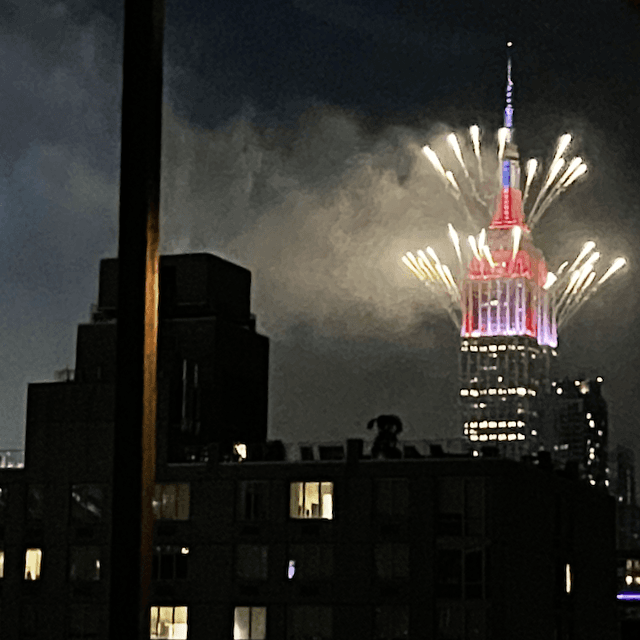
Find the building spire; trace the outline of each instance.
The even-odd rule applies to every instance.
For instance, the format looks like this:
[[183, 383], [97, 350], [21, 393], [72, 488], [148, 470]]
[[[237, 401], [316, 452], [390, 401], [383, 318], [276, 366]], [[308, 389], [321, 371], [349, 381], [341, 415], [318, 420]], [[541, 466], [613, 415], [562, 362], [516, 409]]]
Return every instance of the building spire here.
[[[506, 104], [504, 112], [504, 127], [508, 129], [508, 141], [510, 141], [511, 133], [513, 126], [513, 113], [512, 98], [513, 84], [511, 76], [511, 68], [512, 64], [510, 55], [508, 56], [507, 75], [506, 100]], [[507, 47], [511, 48], [513, 43], [511, 42], [507, 42]]]

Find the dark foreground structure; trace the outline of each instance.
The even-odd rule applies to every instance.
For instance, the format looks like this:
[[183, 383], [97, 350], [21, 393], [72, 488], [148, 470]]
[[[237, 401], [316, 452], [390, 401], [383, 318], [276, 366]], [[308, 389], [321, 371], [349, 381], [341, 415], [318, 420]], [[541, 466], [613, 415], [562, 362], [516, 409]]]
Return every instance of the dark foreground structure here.
[[[448, 456], [436, 448], [421, 454], [415, 447], [401, 447], [395, 459], [375, 459], [360, 439], [330, 446], [296, 446], [266, 441], [268, 340], [256, 333], [249, 307], [250, 273], [214, 256], [198, 254], [161, 258], [157, 483], [155, 497], [154, 563], [149, 638], [256, 640], [449, 639], [613, 640], [616, 636], [615, 503], [601, 488], [563, 476], [541, 460], [525, 463], [496, 457], [490, 448], [477, 455]], [[118, 549], [109, 548], [110, 533], [119, 516], [111, 504], [113, 438], [114, 358], [117, 261], [102, 261], [99, 301], [90, 324], [79, 326], [75, 375], [62, 382], [29, 385], [25, 469], [0, 469], [1, 594], [0, 637], [7, 640], [27, 638], [107, 638], [111, 565]]]

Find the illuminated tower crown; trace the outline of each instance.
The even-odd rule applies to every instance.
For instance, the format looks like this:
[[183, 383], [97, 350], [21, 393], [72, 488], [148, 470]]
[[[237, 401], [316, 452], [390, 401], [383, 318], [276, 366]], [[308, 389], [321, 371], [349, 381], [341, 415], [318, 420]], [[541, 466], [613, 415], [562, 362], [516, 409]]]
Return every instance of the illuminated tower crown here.
[[501, 187], [492, 221], [470, 263], [466, 277], [461, 284], [461, 404], [465, 433], [474, 443], [512, 443], [519, 453], [530, 450], [540, 430], [537, 400], [548, 382], [549, 348], [557, 346], [557, 335], [553, 297], [544, 287], [547, 280], [547, 267], [542, 253], [534, 246], [529, 229], [524, 221], [518, 149], [513, 141], [513, 118], [511, 64], [509, 59], [507, 78], [507, 96], [500, 156]]

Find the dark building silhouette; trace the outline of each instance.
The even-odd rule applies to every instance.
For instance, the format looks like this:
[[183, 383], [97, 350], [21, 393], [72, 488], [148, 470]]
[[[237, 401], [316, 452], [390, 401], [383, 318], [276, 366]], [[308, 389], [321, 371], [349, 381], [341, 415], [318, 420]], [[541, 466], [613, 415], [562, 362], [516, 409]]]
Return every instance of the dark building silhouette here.
[[[293, 446], [266, 440], [268, 340], [257, 334], [249, 310], [250, 273], [213, 256], [200, 254], [162, 257], [158, 432], [150, 638], [255, 640], [450, 639], [537, 638], [612, 640], [615, 636], [615, 501], [598, 487], [564, 477], [548, 464], [501, 459], [490, 449], [455, 456], [434, 445], [429, 451], [402, 442], [393, 458], [377, 458], [360, 439], [345, 444]], [[59, 382], [29, 385], [25, 468], [0, 468], [1, 599], [0, 636], [5, 640], [29, 639], [106, 638], [111, 559], [119, 552], [109, 545], [111, 528], [119, 525], [111, 503], [113, 428], [116, 261], [101, 263], [99, 300], [89, 324], [79, 326], [75, 376], [68, 374]]]
[[598, 377], [594, 379], [572, 379], [568, 378], [552, 383], [552, 391], [548, 399], [549, 415], [552, 421], [553, 457], [560, 464], [574, 466], [579, 477], [593, 485], [610, 488], [608, 461], [608, 413], [607, 404], [602, 394], [603, 379]]

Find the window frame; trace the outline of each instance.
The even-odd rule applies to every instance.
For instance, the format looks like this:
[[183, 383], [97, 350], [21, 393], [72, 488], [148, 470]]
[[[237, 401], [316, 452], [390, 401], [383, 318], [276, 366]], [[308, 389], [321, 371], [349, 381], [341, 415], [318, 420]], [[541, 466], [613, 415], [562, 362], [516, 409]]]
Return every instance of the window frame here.
[[[333, 520], [335, 517], [334, 499], [335, 495], [335, 483], [331, 480], [291, 480], [289, 483], [289, 519], [294, 520]], [[307, 501], [312, 499], [307, 495], [311, 493], [310, 485], [317, 485], [316, 491], [318, 499], [317, 503], [312, 502], [308, 505], [311, 509], [307, 509]], [[325, 511], [324, 498], [330, 495], [330, 515], [324, 515]], [[323, 491], [323, 485], [329, 485], [331, 489], [327, 492]], [[317, 515], [313, 514], [314, 506], [318, 506]]]
[[[191, 483], [187, 482], [157, 482], [155, 486], [154, 495], [152, 501], [154, 520], [159, 521], [187, 521], [191, 519]], [[175, 495], [173, 499], [174, 504], [171, 515], [166, 513], [169, 500], [167, 496], [166, 487], [175, 487]], [[186, 508], [182, 506], [182, 501], [185, 497], [182, 493], [186, 491]], [[186, 514], [180, 512], [186, 509]]]
[[[268, 633], [268, 615], [267, 617], [268, 607], [265, 605], [235, 605], [233, 611], [233, 640], [266, 640]], [[236, 635], [239, 633], [237, 629], [238, 625], [238, 616], [239, 610], [247, 610], [248, 627], [248, 636]], [[254, 631], [253, 627], [254, 617], [254, 610], [263, 612], [263, 619], [261, 628]]]
[[[150, 640], [164, 640], [170, 638], [178, 640], [185, 640], [188, 638], [189, 616], [188, 606], [175, 604], [171, 605], [161, 604], [150, 605], [150, 614], [149, 618], [150, 622], [150, 627], [149, 634]], [[158, 625], [165, 623], [160, 620], [160, 615], [162, 609], [172, 609], [172, 620], [171, 625], [181, 624], [185, 624], [184, 635], [172, 635], [176, 630], [172, 628], [169, 630], [173, 633], [166, 635], [158, 634]], [[180, 623], [175, 621], [177, 609], [185, 609], [185, 623]], [[156, 610], [155, 621], [156, 628], [154, 632], [154, 610]]]

